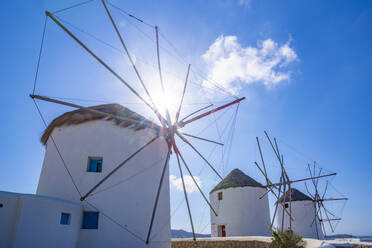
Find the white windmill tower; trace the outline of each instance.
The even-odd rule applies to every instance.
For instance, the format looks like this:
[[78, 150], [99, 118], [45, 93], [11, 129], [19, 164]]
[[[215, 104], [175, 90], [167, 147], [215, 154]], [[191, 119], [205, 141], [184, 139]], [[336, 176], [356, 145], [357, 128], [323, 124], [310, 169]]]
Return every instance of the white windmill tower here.
[[[317, 210], [316, 205], [312, 198], [295, 188], [291, 188], [291, 193], [289, 190], [282, 195], [276, 203], [278, 207], [278, 213], [276, 216], [276, 222], [278, 227], [284, 222], [283, 226], [284, 230], [291, 229], [297, 234], [305, 238], [323, 239], [324, 237], [319, 220], [316, 218], [314, 223], [314, 216]], [[288, 212], [283, 211], [283, 208], [289, 210], [289, 206], [291, 203], [291, 210], [292, 222], [290, 228], [290, 217]]]
[[267, 195], [261, 198], [260, 197], [265, 193], [266, 188], [252, 178], [248, 176], [238, 169], [234, 169], [218, 184], [214, 187], [210, 193], [210, 201], [213, 207], [217, 212], [217, 216], [211, 212], [211, 233], [212, 237], [239, 236], [266, 236], [270, 235], [270, 217], [269, 204]]
[[[82, 205], [88, 220], [81, 225], [87, 229], [97, 228], [96, 231], [79, 230], [79, 247], [120, 247], [124, 245], [128, 247], [170, 247], [170, 225], [168, 171], [168, 165], [171, 155], [176, 157], [178, 171], [181, 179], [191, 228], [194, 240], [196, 240], [192, 216], [184, 179], [184, 167], [213, 213], [217, 214], [193, 176], [192, 172], [185, 159], [181, 143], [190, 148], [218, 177], [222, 178], [214, 167], [188, 138], [196, 139], [211, 144], [224, 145], [219, 142], [189, 134], [185, 131], [185, 127], [232, 105], [236, 106], [235, 118], [240, 102], [246, 98], [233, 95], [214, 82], [211, 84], [228, 96], [229, 100], [224, 104], [207, 111], [213, 104], [196, 110], [182, 118], [185, 95], [187, 91], [188, 80], [191, 69], [189, 64], [179, 100], [173, 107], [177, 110], [172, 113], [167, 105], [162, 110], [153, 98], [156, 93], [149, 90], [135, 63], [134, 55], [130, 53], [113, 16], [110, 11], [114, 9], [143, 24], [143, 20], [131, 15], [105, 0], [101, 0], [102, 8], [121, 44], [120, 54], [126, 55], [145, 94], [142, 94], [106, 61], [97, 55], [90, 46], [78, 38], [70, 28], [77, 30], [112, 48], [111, 45], [70, 24], [59, 16], [61, 12], [93, 2], [87, 1], [52, 13], [47, 11], [33, 91], [30, 95], [47, 129], [42, 140], [46, 145], [46, 153], [37, 193], [69, 200]], [[157, 117], [157, 125], [123, 106], [113, 104], [88, 107], [65, 101], [67, 98], [43, 96], [36, 94], [36, 86], [47, 21], [52, 22], [94, 60], [106, 70]], [[48, 125], [38, 105], [38, 100], [70, 107], [77, 110], [63, 114]], [[166, 97], [160, 57], [159, 30], [157, 26], [146, 24], [154, 34], [155, 39], [150, 38], [155, 43], [157, 67], [163, 101]], [[160, 162], [160, 167], [154, 166], [154, 162]], [[159, 228], [159, 222], [163, 222], [163, 227]]]
[[[131, 118], [126, 121], [121, 121], [82, 109], [68, 112], [54, 119], [45, 130], [41, 140], [46, 146], [46, 150], [42, 169], [37, 190], [38, 195], [53, 197], [75, 202], [80, 202], [80, 196], [77, 192], [90, 192], [89, 198], [84, 201], [82, 214], [71, 213], [67, 210], [60, 209], [71, 220], [75, 220], [70, 225], [70, 229], [76, 229], [80, 232], [77, 239], [78, 247], [119, 247], [124, 243], [130, 247], [141, 247], [141, 242], [132, 236], [135, 233], [123, 232], [121, 228], [106, 217], [112, 219], [119, 223], [125, 223], [125, 228], [133, 230], [137, 233], [146, 233], [153, 206], [154, 197], [157, 189], [153, 186], [158, 183], [158, 179], [162, 174], [161, 164], [168, 163], [167, 157], [168, 147], [166, 140], [162, 138], [156, 139], [160, 131], [160, 127], [132, 111], [118, 104], [107, 104], [92, 107], [88, 109], [101, 111], [126, 118]], [[170, 239], [170, 222], [169, 215], [170, 207], [168, 166], [166, 166], [163, 182], [163, 186], [159, 196], [157, 216], [153, 224], [153, 228], [159, 230], [157, 237], [162, 240]], [[160, 244], [153, 243], [150, 247], [164, 247]], [[142, 145], [141, 156], [135, 156]], [[147, 163], [150, 159], [154, 163]], [[126, 169], [119, 170], [120, 166]], [[71, 177], [74, 183], [71, 185]]]
[[265, 178], [267, 183], [268, 184], [264, 186], [268, 189], [262, 197], [271, 192], [276, 199], [274, 214], [271, 223], [271, 229], [275, 230], [274, 225], [275, 219], [277, 226], [276, 230], [285, 231], [290, 230], [304, 237], [322, 239], [324, 236], [321, 230], [322, 220], [317, 218], [319, 210], [316, 204], [317, 200], [301, 192], [291, 186], [295, 183], [303, 182], [311, 180], [316, 188], [319, 178], [333, 176], [337, 173], [321, 174], [321, 170], [316, 176], [315, 173], [310, 173], [310, 177], [295, 180], [291, 180], [288, 175], [285, 168], [283, 155], [280, 153], [276, 138], [272, 141], [265, 130], [265, 135], [275, 155], [279, 162], [281, 170], [280, 181], [279, 183], [273, 183], [268, 176], [263, 155], [258, 137], [256, 138], [258, 147], [260, 153], [262, 168], [257, 161], [255, 164]]

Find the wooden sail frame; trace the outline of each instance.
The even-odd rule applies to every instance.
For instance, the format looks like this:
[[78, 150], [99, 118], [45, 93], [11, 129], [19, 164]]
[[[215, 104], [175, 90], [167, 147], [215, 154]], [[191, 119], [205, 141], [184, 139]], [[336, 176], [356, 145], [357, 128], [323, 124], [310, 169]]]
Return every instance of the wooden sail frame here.
[[[281, 171], [280, 182], [274, 184], [269, 178], [266, 167], [264, 158], [259, 139], [257, 136], [256, 140], [261, 160], [261, 165], [258, 161], [254, 162], [254, 163], [264, 177], [266, 181], [266, 191], [264, 195], [259, 198], [261, 198], [267, 194], [271, 192], [276, 200], [275, 208], [270, 227], [270, 231], [273, 231], [273, 227], [279, 204], [283, 204], [282, 209], [283, 210], [282, 217], [282, 222], [277, 224], [281, 226], [279, 230], [283, 232], [284, 230], [284, 223], [285, 211], [289, 217], [289, 229], [292, 230], [292, 223], [293, 219], [292, 214], [292, 201], [291, 197], [292, 195], [291, 191], [292, 187], [292, 184], [296, 183], [305, 182], [305, 186], [307, 181], [311, 181], [316, 189], [316, 192], [318, 192], [317, 188], [319, 179], [336, 175], [336, 173], [321, 174], [321, 170], [316, 176], [315, 173], [310, 173], [310, 177], [308, 177], [292, 180], [289, 177], [285, 168], [284, 158], [283, 154], [280, 153], [278, 144], [276, 138], [274, 138], [274, 143], [266, 131], [263, 131], [279, 163]], [[319, 194], [315, 196], [308, 191], [315, 205], [315, 217], [313, 222], [315, 222], [315, 218], [318, 218], [322, 225], [323, 230], [324, 228], [323, 222], [330, 223], [335, 220], [339, 220], [339, 218], [335, 218], [333, 219], [328, 216], [329, 213], [324, 206], [323, 201], [340, 200], [344, 200], [348, 198], [324, 198], [325, 192], [321, 198]], [[284, 202], [279, 202], [279, 199], [282, 197], [286, 198], [287, 191], [289, 194], [289, 212], [284, 206]], [[325, 219], [318, 217], [321, 213], [320, 208], [323, 208], [326, 214], [327, 218]], [[319, 238], [318, 229], [317, 231], [318, 238]], [[285, 189], [288, 187], [288, 190]]]
[[[160, 193], [163, 183], [165, 174], [172, 151], [176, 155], [183, 186], [184, 193], [194, 240], [196, 239], [189, 202], [185, 186], [181, 162], [187, 170], [193, 181], [213, 213], [217, 216], [217, 213], [207, 199], [191, 172], [175, 141], [175, 136], [192, 148], [207, 164], [220, 179], [222, 177], [207, 159], [201, 154], [199, 150], [188, 141], [185, 136], [197, 139], [214, 144], [223, 145], [222, 143], [190, 134], [183, 133], [180, 129], [187, 125], [221, 110], [240, 103], [246, 97], [237, 98], [233, 101], [197, 115], [188, 120], [191, 116], [212, 106], [211, 104], [190, 114], [179, 120], [182, 108], [184, 96], [186, 92], [190, 69], [191, 64], [188, 67], [182, 95], [173, 123], [168, 108], [166, 108], [166, 117], [163, 117], [153, 100], [151, 93], [147, 88], [146, 85], [127, 48], [123, 38], [106, 4], [106, 0], [101, 0], [102, 4], [126, 54], [146, 94], [148, 100], [136, 91], [130, 84], [99, 57], [64, 25], [58, 20], [54, 14], [61, 11], [52, 12], [46, 11], [46, 21], [50, 19], [106, 69], [111, 73], [122, 83], [157, 116], [161, 124], [161, 130], [159, 134], [137, 150], [122, 162], [110, 172], [100, 181], [84, 194], [80, 192], [71, 176], [71, 178], [80, 196], [80, 200], [92, 206], [87, 200], [92, 193], [105, 181], [109, 178], [135, 156], [137, 156], [144, 148], [148, 146], [160, 137], [164, 137], [168, 144], [168, 153], [162, 171], [155, 197], [154, 204], [146, 240], [143, 240], [126, 228], [124, 229], [147, 244], [150, 242], [152, 228], [156, 213]], [[72, 103], [55, 99], [50, 97], [42, 96], [35, 94], [36, 76], [33, 91], [30, 96], [33, 100], [39, 111], [39, 109], [35, 100], [39, 100], [67, 106], [92, 112], [119, 120], [125, 120], [136, 121], [129, 118], [119, 116]], [[158, 68], [161, 86], [163, 94], [165, 94], [161, 68], [158, 28], [159, 27], [155, 26], [156, 41]], [[63, 11], [90, 2], [92, 0], [60, 10]], [[39, 68], [40, 56], [39, 58], [37, 73]], [[114, 220], [110, 218], [114, 223], [119, 224]], [[49, 136], [53, 139], [53, 135]], [[69, 172], [66, 165], [66, 170]]]

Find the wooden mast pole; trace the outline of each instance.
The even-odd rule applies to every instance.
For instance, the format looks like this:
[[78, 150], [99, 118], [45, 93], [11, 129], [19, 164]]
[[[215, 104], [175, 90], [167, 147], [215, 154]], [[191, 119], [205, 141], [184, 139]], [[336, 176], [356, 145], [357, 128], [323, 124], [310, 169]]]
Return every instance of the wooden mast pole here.
[[83, 43], [68, 29], [53, 16], [50, 12], [46, 11], [46, 15], [49, 17], [60, 27], [73, 39], [82, 47], [94, 58], [109, 71], [121, 82], [134, 94], [144, 103], [158, 116], [158, 118], [162, 120], [161, 122], [162, 124], [166, 121], [165, 120], [156, 109], [141, 96], [135, 89], [130, 86], [128, 82], [127, 82], [117, 73], [93, 52]]
[[120, 33], [114, 20], [112, 17], [110, 12], [106, 5], [105, 0], [103, 0], [101, 1], [112, 24], [119, 39], [124, 49], [133, 68], [144, 90], [150, 101], [155, 113], [159, 119], [162, 124], [165, 125], [164, 120], [160, 115], [160, 114], [143, 80], [130, 54]]

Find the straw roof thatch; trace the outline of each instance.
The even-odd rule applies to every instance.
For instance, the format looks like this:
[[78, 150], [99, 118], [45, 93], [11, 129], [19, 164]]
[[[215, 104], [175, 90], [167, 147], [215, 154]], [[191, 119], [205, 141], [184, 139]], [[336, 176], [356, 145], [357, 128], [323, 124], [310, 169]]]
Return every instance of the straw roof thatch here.
[[288, 202], [291, 200], [292, 202], [295, 201], [312, 201], [312, 198], [311, 198], [307, 195], [303, 193], [295, 188], [291, 188], [291, 199], [290, 197], [289, 189], [285, 194], [285, 198], [284, 195], [284, 194], [281, 196], [277, 202], [281, 202], [280, 203], [284, 202]]
[[128, 118], [134, 120], [118, 120], [114, 118], [104, 115], [86, 110], [80, 109], [73, 111], [67, 112], [58, 117], [53, 120], [45, 130], [41, 138], [41, 142], [45, 145], [54, 128], [64, 126], [75, 125], [85, 123], [91, 121], [97, 120], [101, 120], [112, 121], [114, 124], [124, 128], [130, 128], [136, 131], [147, 128], [152, 128], [158, 131], [161, 130], [159, 126], [148, 120], [144, 117], [129, 109], [118, 104], [102, 104], [104, 105], [91, 106], [90, 109], [98, 110], [107, 113], [124, 118]]
[[265, 188], [263, 185], [256, 181], [252, 178], [248, 176], [240, 170], [238, 169], [234, 169], [218, 184], [214, 187], [210, 193], [223, 189], [238, 187], [243, 187], [247, 186], [254, 187], [260, 187]]

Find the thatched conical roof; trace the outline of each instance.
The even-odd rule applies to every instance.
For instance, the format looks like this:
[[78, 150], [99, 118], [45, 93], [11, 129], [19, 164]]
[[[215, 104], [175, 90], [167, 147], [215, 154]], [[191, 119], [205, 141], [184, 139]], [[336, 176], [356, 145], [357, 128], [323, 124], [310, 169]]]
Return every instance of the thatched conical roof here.
[[153, 128], [157, 130], [161, 130], [159, 126], [148, 120], [144, 117], [129, 109], [119, 104], [105, 104], [88, 107], [91, 109], [97, 110], [117, 116], [131, 119], [134, 121], [128, 120], [123, 121], [108, 117], [105, 115], [94, 113], [88, 110], [80, 109], [73, 111], [67, 112], [54, 119], [45, 130], [41, 138], [41, 142], [45, 145], [54, 128], [63, 126], [74, 125], [96, 120], [102, 120], [111, 121], [117, 125], [121, 127], [134, 129], [135, 131], [147, 128]]
[[285, 196], [284, 194], [281, 196], [277, 202], [277, 203], [280, 202], [280, 203], [285, 202], [289, 202], [291, 199], [292, 203], [294, 201], [312, 201], [312, 198], [311, 198], [307, 195], [303, 193], [295, 188], [291, 188], [291, 197], [290, 199], [290, 194], [289, 190], [285, 192]]
[[254, 187], [260, 187], [264, 188], [264, 186], [252, 178], [248, 176], [240, 170], [238, 169], [234, 169], [218, 184], [214, 187], [210, 193], [223, 189], [238, 187], [243, 187], [247, 186]]

